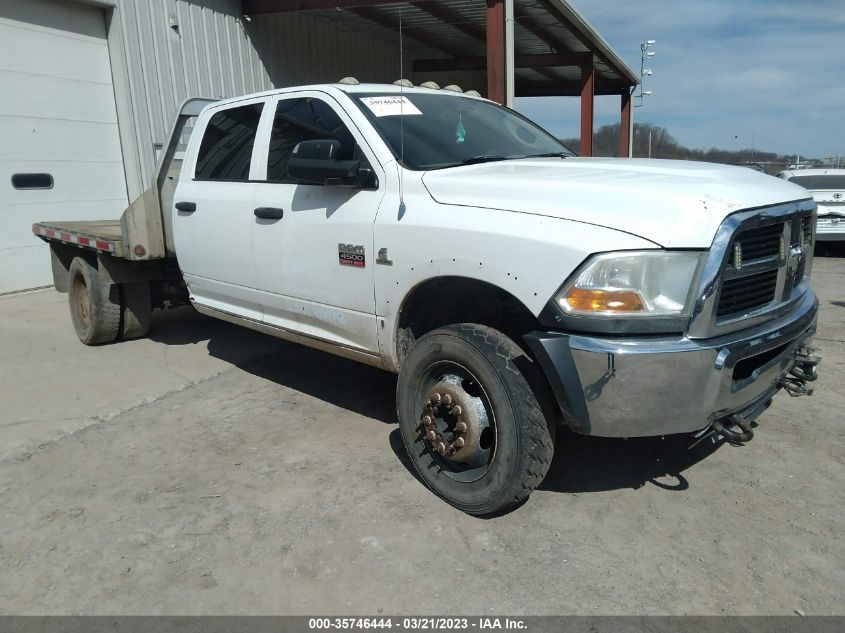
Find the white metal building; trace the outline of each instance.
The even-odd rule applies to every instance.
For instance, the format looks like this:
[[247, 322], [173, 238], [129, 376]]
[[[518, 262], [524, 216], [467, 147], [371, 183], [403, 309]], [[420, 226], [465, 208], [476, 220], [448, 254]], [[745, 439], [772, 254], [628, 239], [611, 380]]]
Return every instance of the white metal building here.
[[[180, 103], [191, 96], [225, 98], [281, 86], [333, 81], [352, 74], [364, 81], [390, 82], [402, 75], [417, 83], [428, 80], [476, 89], [506, 103], [516, 95], [580, 95], [582, 99], [582, 136], [592, 128], [593, 94], [621, 94], [623, 121], [636, 77], [592, 28], [563, 0], [412, 0], [404, 2], [373, 0], [0, 0], [0, 293], [48, 285], [52, 281], [46, 246], [31, 235], [30, 225], [37, 220], [113, 219], [148, 186], [163, 142]], [[397, 19], [405, 20], [401, 68]], [[582, 145], [582, 153], [589, 153], [591, 145]]]

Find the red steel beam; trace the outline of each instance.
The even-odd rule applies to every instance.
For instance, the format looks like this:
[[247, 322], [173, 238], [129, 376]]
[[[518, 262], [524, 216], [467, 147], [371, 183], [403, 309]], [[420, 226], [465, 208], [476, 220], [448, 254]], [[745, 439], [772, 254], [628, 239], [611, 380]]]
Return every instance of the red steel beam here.
[[629, 157], [629, 144], [631, 127], [632, 105], [632, 97], [630, 89], [624, 89], [621, 94], [621, 113], [619, 143], [619, 157]]
[[592, 156], [593, 148], [594, 104], [595, 76], [595, 70], [593, 64], [582, 66], [581, 96], [581, 113], [580, 156]]
[[487, 98], [504, 105], [506, 101], [506, 73], [505, 68], [506, 64], [505, 45], [505, 5], [504, 0], [487, 0], [486, 22], [487, 74]]

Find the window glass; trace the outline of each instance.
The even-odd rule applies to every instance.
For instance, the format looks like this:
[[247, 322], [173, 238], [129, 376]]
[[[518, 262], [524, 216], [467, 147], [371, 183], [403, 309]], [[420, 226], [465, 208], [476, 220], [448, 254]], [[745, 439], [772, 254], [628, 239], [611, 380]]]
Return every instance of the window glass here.
[[483, 100], [447, 95], [412, 93], [406, 95], [391, 93], [387, 94], [355, 94], [354, 98], [359, 107], [383, 137], [394, 154], [406, 167], [416, 170], [438, 169], [471, 163], [549, 155], [573, 156], [572, 152], [547, 132], [511, 110]]
[[845, 189], [845, 175], [838, 175], [832, 174], [830, 175], [807, 175], [790, 177], [789, 181], [810, 190], [841, 189]]
[[198, 155], [195, 178], [205, 180], [248, 180], [254, 142], [263, 104], [251, 104], [219, 111], [212, 116], [206, 128]]
[[353, 136], [334, 110], [324, 101], [314, 98], [283, 99], [278, 103], [271, 135], [269, 150], [267, 180], [277, 182], [296, 182], [287, 176], [287, 165], [292, 151], [298, 143], [305, 140], [332, 139], [339, 141], [341, 145], [341, 151], [338, 160], [364, 160], [359, 151]]

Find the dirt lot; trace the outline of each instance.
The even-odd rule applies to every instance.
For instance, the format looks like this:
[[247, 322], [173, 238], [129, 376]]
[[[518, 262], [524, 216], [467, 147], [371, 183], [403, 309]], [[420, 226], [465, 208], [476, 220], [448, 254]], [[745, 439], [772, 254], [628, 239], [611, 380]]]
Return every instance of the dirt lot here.
[[556, 462], [541, 490], [516, 512], [486, 521], [463, 515], [434, 497], [406, 470], [400, 448], [393, 401], [395, 379], [388, 374], [183, 312], [158, 321], [151, 339], [89, 350], [74, 340], [63, 296], [48, 290], [0, 298], [0, 517], [0, 614], [217, 614], [221, 613], [454, 614], [743, 614], [845, 614], [843, 418], [845, 392], [845, 259], [817, 258], [814, 279], [823, 304], [818, 342], [825, 360], [814, 398], [779, 397], [763, 418], [755, 440], [745, 447], [707, 446], [688, 452], [686, 438], [620, 441], [559, 436]]

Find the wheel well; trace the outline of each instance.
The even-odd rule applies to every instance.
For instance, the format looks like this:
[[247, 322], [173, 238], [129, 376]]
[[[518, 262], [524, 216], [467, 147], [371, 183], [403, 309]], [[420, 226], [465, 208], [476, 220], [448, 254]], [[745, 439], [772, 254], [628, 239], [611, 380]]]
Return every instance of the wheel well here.
[[428, 332], [446, 325], [458, 323], [475, 323], [488, 326], [500, 331], [529, 353], [523, 341], [523, 335], [540, 327], [539, 321], [522, 302], [506, 291], [489, 283], [464, 277], [440, 277], [423, 282], [415, 287], [404, 300], [399, 316], [397, 327], [396, 346], [397, 358], [400, 364], [415, 341]]

